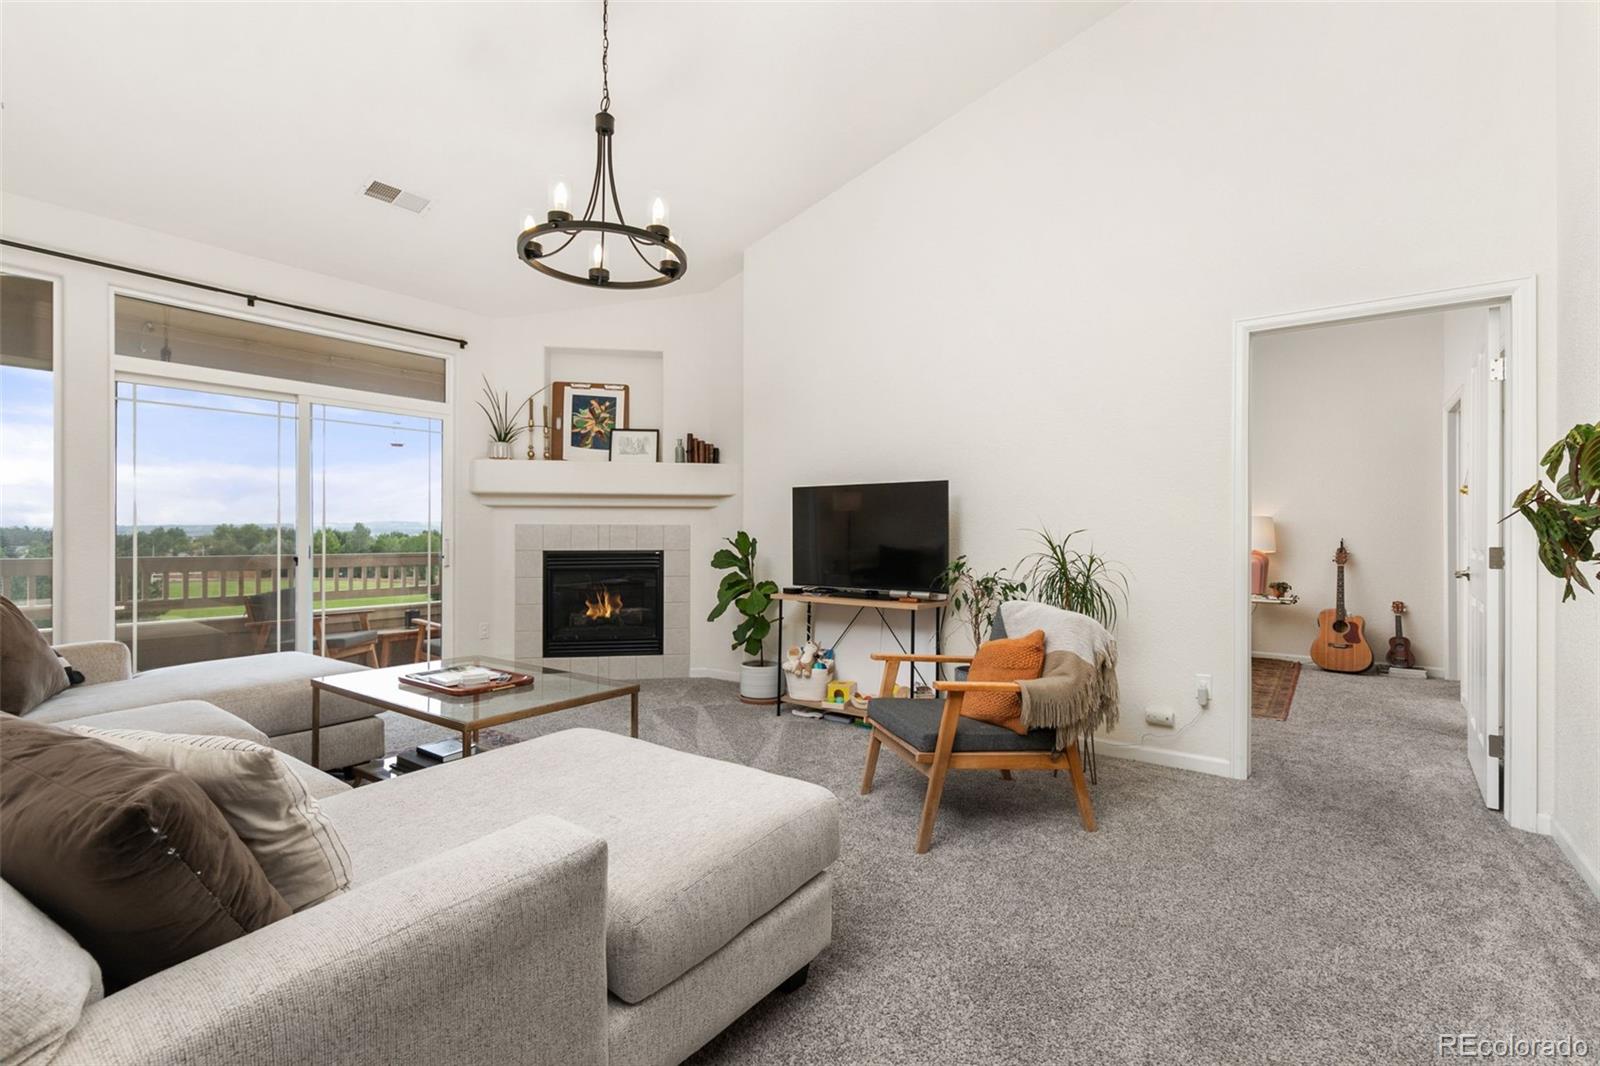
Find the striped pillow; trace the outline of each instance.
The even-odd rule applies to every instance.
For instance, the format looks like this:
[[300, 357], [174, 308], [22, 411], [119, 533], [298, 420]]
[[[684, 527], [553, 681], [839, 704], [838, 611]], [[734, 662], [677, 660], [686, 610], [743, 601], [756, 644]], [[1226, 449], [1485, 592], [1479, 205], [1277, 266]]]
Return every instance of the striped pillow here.
[[73, 731], [131, 750], [194, 780], [257, 860], [268, 880], [294, 911], [302, 910], [345, 890], [349, 886], [351, 865], [347, 851], [305, 785], [272, 748], [239, 738], [163, 733], [143, 730], [107, 729], [79, 725]]

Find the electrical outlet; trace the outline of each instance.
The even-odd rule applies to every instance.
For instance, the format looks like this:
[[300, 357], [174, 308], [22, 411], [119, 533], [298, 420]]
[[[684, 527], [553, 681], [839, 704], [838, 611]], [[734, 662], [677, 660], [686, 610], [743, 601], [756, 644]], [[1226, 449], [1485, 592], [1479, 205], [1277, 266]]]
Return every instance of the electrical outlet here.
[[1146, 711], [1145, 718], [1148, 725], [1170, 728], [1175, 727], [1175, 712], [1169, 708], [1154, 708]]
[[478, 628], [478, 638], [481, 640], [488, 640], [490, 633], [490, 628], [488, 622], [481, 622]]
[[1196, 674], [1195, 701], [1203, 708], [1207, 707], [1211, 701], [1212, 689], [1212, 680], [1211, 675], [1203, 674]]

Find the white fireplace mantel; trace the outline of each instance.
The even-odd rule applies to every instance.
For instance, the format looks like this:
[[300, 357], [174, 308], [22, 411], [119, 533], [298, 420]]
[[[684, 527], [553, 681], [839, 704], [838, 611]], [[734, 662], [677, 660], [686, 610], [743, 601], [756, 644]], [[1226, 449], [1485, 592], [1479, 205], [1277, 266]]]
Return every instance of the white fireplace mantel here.
[[737, 494], [742, 479], [738, 464], [621, 463], [529, 460], [496, 460], [483, 458], [470, 461], [469, 490], [484, 505], [494, 507], [603, 507], [710, 508]]

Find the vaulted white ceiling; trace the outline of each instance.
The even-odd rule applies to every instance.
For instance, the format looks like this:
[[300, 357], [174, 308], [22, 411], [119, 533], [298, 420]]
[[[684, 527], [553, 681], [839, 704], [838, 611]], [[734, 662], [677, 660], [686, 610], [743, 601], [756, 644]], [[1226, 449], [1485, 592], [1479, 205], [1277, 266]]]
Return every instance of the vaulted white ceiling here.
[[[592, 114], [598, 109], [600, 4], [532, 4], [4, 4], [0, 185], [12, 192], [242, 252], [491, 315], [512, 315], [624, 298], [546, 279], [516, 261], [512, 241], [527, 210], [542, 213], [550, 180], [563, 176], [582, 198], [593, 166]], [[611, 81], [619, 188], [626, 209], [641, 213], [657, 191], [668, 196], [673, 227], [691, 257], [689, 276], [660, 294], [705, 290], [736, 274], [747, 245], [1105, 15], [1115, 3], [617, 3], [611, 10]], [[373, 178], [431, 197], [432, 208], [418, 216], [360, 195]]]

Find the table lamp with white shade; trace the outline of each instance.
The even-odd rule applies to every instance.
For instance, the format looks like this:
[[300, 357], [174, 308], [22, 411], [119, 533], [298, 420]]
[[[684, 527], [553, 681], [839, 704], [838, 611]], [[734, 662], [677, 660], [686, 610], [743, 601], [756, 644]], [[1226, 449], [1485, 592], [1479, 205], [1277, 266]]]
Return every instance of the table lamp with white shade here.
[[1273, 517], [1257, 515], [1251, 518], [1251, 591], [1253, 595], [1267, 595], [1268, 567], [1267, 555], [1276, 552], [1276, 531]]

